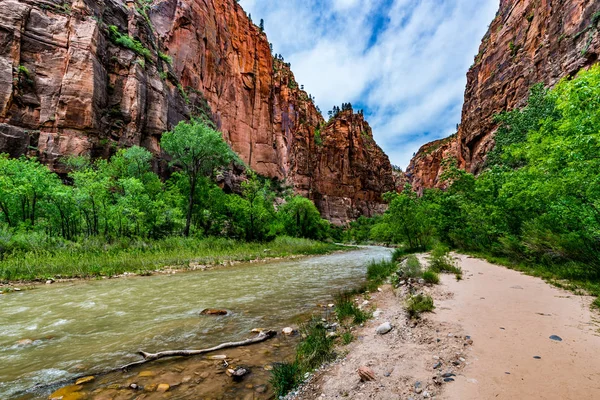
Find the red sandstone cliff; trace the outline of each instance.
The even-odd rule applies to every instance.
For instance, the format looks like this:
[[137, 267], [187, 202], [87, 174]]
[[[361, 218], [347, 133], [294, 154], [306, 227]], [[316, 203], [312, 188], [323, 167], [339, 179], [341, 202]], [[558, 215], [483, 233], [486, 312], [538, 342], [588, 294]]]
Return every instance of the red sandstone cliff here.
[[501, 111], [510, 110], [523, 105], [531, 86], [540, 81], [551, 87], [564, 77], [573, 76], [580, 70], [597, 62], [600, 51], [600, 2], [593, 0], [501, 0], [500, 9], [484, 37], [474, 64], [469, 71], [461, 122], [457, 137], [432, 150], [435, 142], [422, 148], [412, 160], [410, 170], [415, 187], [429, 187], [438, 186], [442, 159], [451, 156], [457, 158], [461, 167], [472, 173], [479, 173], [483, 167], [486, 155], [493, 147], [496, 127], [492, 117]]
[[289, 67], [282, 60], [273, 59], [266, 36], [249, 19], [235, 0], [155, 0], [149, 8], [133, 0], [0, 0], [0, 151], [16, 156], [27, 153], [35, 155], [56, 170], [61, 171], [60, 157], [67, 155], [109, 156], [122, 146], [142, 145], [159, 155], [159, 136], [181, 120], [200, 114], [212, 119], [241, 158], [258, 173], [286, 182], [315, 201], [325, 217], [343, 224], [357, 216], [381, 210], [381, 194], [394, 188], [390, 161], [374, 142], [367, 124], [361, 117], [343, 114], [322, 128], [323, 144], [315, 145], [314, 134], [325, 122], [307, 93], [299, 88]]

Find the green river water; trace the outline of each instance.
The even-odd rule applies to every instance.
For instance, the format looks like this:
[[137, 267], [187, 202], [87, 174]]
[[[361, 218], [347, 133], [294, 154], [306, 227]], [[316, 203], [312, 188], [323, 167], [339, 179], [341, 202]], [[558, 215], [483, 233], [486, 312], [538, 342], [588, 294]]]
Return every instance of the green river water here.
[[[30, 291], [23, 291], [0, 296], [0, 399], [46, 399], [57, 387], [32, 388], [119, 366], [140, 359], [134, 354], [138, 350], [155, 351], [185, 348], [205, 348], [224, 342], [242, 340], [252, 336], [248, 331], [258, 327], [279, 330], [288, 325], [296, 326], [300, 318], [316, 311], [319, 304], [330, 302], [333, 295], [341, 290], [356, 288], [365, 281], [366, 265], [370, 260], [388, 258], [392, 251], [379, 247], [363, 247], [358, 250], [301, 259], [248, 264], [197, 272], [46, 285]], [[295, 341], [278, 336], [273, 343], [225, 352], [235, 362], [251, 367], [250, 379], [233, 385], [218, 367], [218, 362], [209, 362], [203, 357], [186, 360], [161, 361], [126, 373], [114, 373], [103, 377], [68, 399], [96, 398], [101, 399], [167, 398], [186, 399], [204, 398], [199, 393], [209, 394], [215, 398], [260, 398], [269, 375], [261, 366], [290, 357]], [[133, 382], [150, 388], [162, 380], [171, 382], [172, 390], [159, 395], [122, 389]], [[223, 308], [231, 311], [231, 315], [220, 317], [199, 316], [200, 311], [206, 308]], [[140, 371], [147, 369], [146, 377], [140, 377]]]

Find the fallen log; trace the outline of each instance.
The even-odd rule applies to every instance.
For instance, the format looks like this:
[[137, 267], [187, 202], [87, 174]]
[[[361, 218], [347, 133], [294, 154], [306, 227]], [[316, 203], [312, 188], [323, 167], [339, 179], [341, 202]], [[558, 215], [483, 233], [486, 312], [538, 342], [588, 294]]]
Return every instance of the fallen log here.
[[156, 360], [169, 357], [186, 357], [199, 355], [216, 351], [228, 348], [240, 347], [262, 342], [267, 340], [275, 336], [277, 332], [270, 330], [261, 332], [256, 337], [236, 342], [228, 342], [210, 348], [197, 350], [172, 350], [155, 353], [150, 353], [142, 351], [137, 352], [145, 359], [130, 363], [119, 368], [120, 370], [124, 370]]

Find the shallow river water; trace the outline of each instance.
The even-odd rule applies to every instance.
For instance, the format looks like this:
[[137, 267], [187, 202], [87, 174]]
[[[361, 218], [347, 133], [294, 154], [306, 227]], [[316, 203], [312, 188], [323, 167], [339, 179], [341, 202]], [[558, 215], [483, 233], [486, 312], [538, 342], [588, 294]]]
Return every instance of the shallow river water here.
[[[0, 399], [26, 399], [46, 398], [57, 386], [26, 393], [33, 386], [62, 381], [77, 376], [116, 367], [140, 359], [134, 353], [141, 349], [152, 352], [161, 350], [205, 348], [224, 342], [242, 340], [252, 336], [249, 332], [253, 327], [280, 330], [285, 326], [297, 324], [300, 318], [316, 310], [319, 304], [330, 302], [333, 295], [341, 290], [356, 288], [365, 281], [366, 265], [370, 260], [388, 258], [391, 250], [379, 247], [364, 247], [355, 251], [291, 260], [246, 264], [212, 270], [163, 275], [47, 285], [34, 289], [0, 296]], [[233, 385], [217, 366], [223, 361], [209, 361], [204, 357], [156, 362], [126, 373], [114, 373], [97, 379], [85, 387], [78, 387], [64, 399], [103, 398], [110, 399], [123, 398], [202, 398], [199, 393], [217, 398], [266, 398], [265, 385], [268, 380], [268, 364], [280, 361], [291, 355], [295, 341], [280, 336], [260, 345], [220, 352], [237, 364], [250, 367], [251, 374], [244, 382]], [[223, 317], [199, 316], [200, 311], [206, 308], [223, 308], [232, 313]], [[171, 385], [169, 392], [156, 397], [152, 389], [163, 381]], [[146, 387], [147, 391], [126, 389], [132, 382]]]

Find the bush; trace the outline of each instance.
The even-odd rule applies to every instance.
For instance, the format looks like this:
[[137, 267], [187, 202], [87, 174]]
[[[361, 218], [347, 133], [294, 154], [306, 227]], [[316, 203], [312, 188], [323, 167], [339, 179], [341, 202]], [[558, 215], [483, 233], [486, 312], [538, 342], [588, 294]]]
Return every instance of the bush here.
[[423, 274], [422, 278], [424, 279], [426, 283], [431, 284], [439, 284], [440, 278], [439, 280], [439, 276], [436, 272], [432, 271], [425, 271]]
[[420, 278], [423, 274], [422, 267], [417, 257], [413, 255], [408, 256], [401, 264], [398, 271], [398, 275], [403, 278], [411, 278], [415, 279]]
[[419, 318], [422, 312], [430, 312], [435, 309], [434, 302], [431, 296], [427, 295], [419, 294], [409, 298], [406, 305], [406, 309], [411, 319], [412, 318]]
[[340, 322], [344, 322], [345, 320], [352, 319], [353, 324], [360, 324], [365, 322], [370, 318], [370, 314], [361, 310], [355, 303], [351, 294], [349, 293], [341, 293], [336, 296], [335, 302], [336, 304], [335, 312], [337, 317]]
[[301, 383], [301, 370], [297, 361], [290, 363], [279, 363], [274, 365], [271, 374], [270, 383], [273, 387], [276, 397], [284, 396], [289, 392], [295, 389]]

